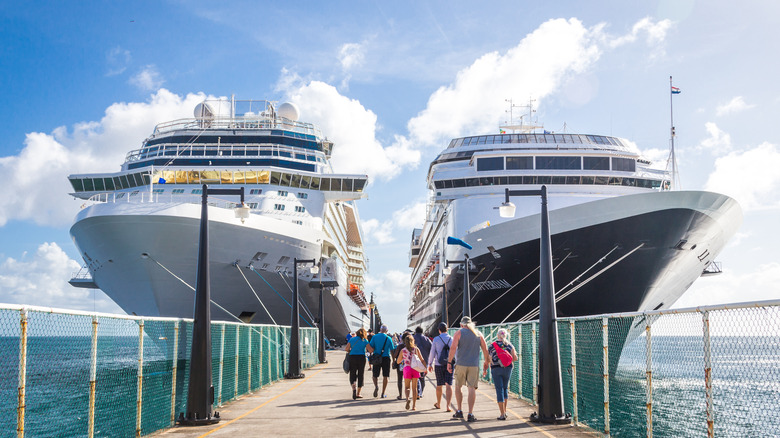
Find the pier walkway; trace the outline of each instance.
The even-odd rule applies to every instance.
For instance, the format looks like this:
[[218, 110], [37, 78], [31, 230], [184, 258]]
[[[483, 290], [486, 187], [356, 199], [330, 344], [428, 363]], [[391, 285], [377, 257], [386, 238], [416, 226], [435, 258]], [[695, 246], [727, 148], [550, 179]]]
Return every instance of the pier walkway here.
[[[283, 380], [232, 402], [218, 409], [222, 418], [220, 423], [209, 426], [171, 428], [158, 434], [167, 438], [268, 436], [379, 437], [453, 437], [458, 436], [481, 437], [504, 437], [508, 436], [557, 438], [595, 436], [586, 429], [567, 425], [542, 425], [528, 422], [528, 418], [535, 409], [525, 402], [510, 396], [507, 421], [499, 421], [494, 388], [490, 385], [480, 381], [475, 408], [476, 422], [452, 419], [451, 414], [433, 407], [435, 400], [435, 379], [427, 381], [423, 399], [417, 401], [417, 411], [404, 410], [405, 402], [397, 400], [397, 385], [394, 369], [391, 375], [386, 399], [372, 398], [373, 384], [368, 371], [362, 399], [352, 400], [347, 375], [341, 370], [344, 351], [328, 351], [329, 363], [318, 365], [304, 371], [306, 378], [298, 380]], [[466, 392], [464, 387], [464, 406]]]

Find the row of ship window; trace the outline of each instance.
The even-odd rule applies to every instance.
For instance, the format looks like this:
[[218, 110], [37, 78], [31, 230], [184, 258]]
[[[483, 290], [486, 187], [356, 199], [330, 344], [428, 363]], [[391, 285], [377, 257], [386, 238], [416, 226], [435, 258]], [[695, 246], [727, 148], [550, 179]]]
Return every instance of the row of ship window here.
[[604, 170], [636, 172], [636, 163], [634, 159], [615, 157], [567, 156], [508, 156], [506, 157], [491, 157], [477, 158], [477, 171], [518, 170]]
[[180, 145], [174, 144], [165, 146], [157, 146], [131, 151], [126, 155], [126, 161], [135, 161], [158, 157], [256, 157], [261, 156], [293, 158], [306, 161], [317, 162], [324, 162], [324, 157], [315, 155], [302, 153], [292, 149], [281, 149], [271, 146], [259, 146], [225, 145], [217, 147], [216, 145], [202, 146]]
[[[285, 204], [274, 204], [274, 210], [283, 211], [285, 210]], [[252, 209], [257, 209], [259, 203], [255, 202], [247, 202], [246, 205]], [[295, 212], [304, 213], [306, 210], [304, 206], [294, 206]], [[173, 189], [171, 193], [175, 195], [184, 194], [185, 189]], [[299, 192], [296, 196], [300, 199], [307, 199], [309, 194]], [[261, 189], [251, 189], [250, 194], [254, 195], [263, 193]], [[202, 189], [192, 189], [191, 194], [196, 194], [194, 195], [202, 194]], [[163, 194], [165, 189], [154, 189], [152, 193], [159, 194]], [[285, 191], [278, 191], [278, 195], [285, 197], [289, 194]], [[120, 193], [116, 195], [116, 199], [120, 199], [124, 197], [125, 193]], [[134, 191], [129, 194], [132, 196], [137, 195], [140, 191]]]
[[461, 146], [508, 143], [554, 143], [563, 144], [567, 143], [584, 144], [611, 145], [621, 147], [625, 147], [618, 138], [596, 135], [560, 134], [539, 134], [529, 133], [527, 134], [505, 134], [476, 136], [453, 139], [447, 148], [455, 148]]
[[445, 180], [434, 180], [435, 189], [444, 189], [481, 186], [510, 185], [539, 185], [543, 184], [558, 185], [610, 185], [625, 186], [647, 188], [668, 188], [668, 181], [649, 179], [621, 177], [593, 176], [503, 176], [499, 177], [483, 177]]
[[330, 178], [271, 171], [214, 171], [210, 170], [196, 171], [156, 171], [150, 176], [149, 172], [125, 174], [113, 177], [97, 178], [88, 177], [84, 178], [72, 177], [68, 178], [76, 192], [109, 191], [131, 188], [148, 185], [153, 181], [157, 184], [268, 184], [288, 187], [327, 191], [362, 192], [367, 182], [367, 178]]

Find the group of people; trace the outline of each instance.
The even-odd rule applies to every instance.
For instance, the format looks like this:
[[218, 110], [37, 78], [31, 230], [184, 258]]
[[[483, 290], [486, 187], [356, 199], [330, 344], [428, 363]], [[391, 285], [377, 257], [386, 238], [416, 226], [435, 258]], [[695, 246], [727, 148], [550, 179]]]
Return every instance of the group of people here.
[[[348, 341], [346, 348], [349, 362], [349, 378], [353, 399], [364, 398], [361, 394], [364, 383], [367, 355], [377, 354], [382, 359], [368, 368], [372, 371], [374, 387], [373, 397], [380, 397], [379, 376], [382, 375], [381, 398], [388, 398], [386, 393], [391, 368], [395, 368], [398, 381], [398, 400], [406, 400], [406, 410], [416, 410], [417, 399], [422, 398], [427, 374], [434, 373], [436, 381], [436, 396], [435, 409], [441, 409], [442, 395], [445, 400], [446, 413], [452, 411], [453, 380], [455, 388], [456, 409], [452, 418], [465, 419], [469, 422], [477, 421], [473, 413], [480, 372], [480, 351], [483, 356], [482, 373], [485, 377], [490, 368], [495, 387], [500, 420], [506, 420], [509, 381], [514, 363], [518, 358], [515, 348], [509, 341], [506, 330], [498, 330], [495, 341], [488, 345], [482, 333], [476, 329], [471, 317], [463, 317], [460, 322], [460, 329], [452, 336], [448, 335], [448, 326], [443, 322], [438, 325], [438, 335], [431, 339], [424, 335], [422, 327], [417, 327], [415, 331], [407, 330], [402, 334], [389, 335], [385, 324], [380, 329], [380, 333], [372, 334], [361, 328]], [[467, 386], [467, 416], [463, 412], [463, 386]]]

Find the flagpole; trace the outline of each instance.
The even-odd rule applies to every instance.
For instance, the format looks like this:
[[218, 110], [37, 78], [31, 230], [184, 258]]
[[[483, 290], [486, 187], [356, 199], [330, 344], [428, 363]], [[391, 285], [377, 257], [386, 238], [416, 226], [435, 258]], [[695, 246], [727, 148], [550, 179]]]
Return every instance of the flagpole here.
[[671, 125], [670, 134], [671, 134], [670, 141], [671, 142], [670, 157], [672, 168], [672, 176], [671, 187], [679, 190], [679, 179], [677, 173], [676, 159], [674, 147], [674, 139], [676, 135], [675, 130], [673, 116], [673, 101], [674, 89], [672, 81], [672, 76], [670, 76], [670, 127]]

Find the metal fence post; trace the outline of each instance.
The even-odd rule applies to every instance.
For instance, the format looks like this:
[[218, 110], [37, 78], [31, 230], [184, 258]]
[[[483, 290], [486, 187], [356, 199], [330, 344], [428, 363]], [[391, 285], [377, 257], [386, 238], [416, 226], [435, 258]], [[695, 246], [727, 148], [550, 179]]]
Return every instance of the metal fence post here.
[[537, 346], [536, 327], [537, 323], [533, 321], [531, 330], [531, 334], [532, 368], [532, 375], [533, 397], [532, 401], [533, 405], [538, 405], [538, 377]]
[[235, 374], [234, 383], [234, 392], [233, 399], [237, 398], [238, 394], [239, 367], [239, 350], [240, 342], [239, 344], [240, 332], [240, 327], [236, 324], [235, 329], [236, 333], [235, 334], [236, 339], [235, 342], [235, 367], [234, 376]]
[[178, 349], [179, 327], [179, 321], [174, 321], [174, 342], [173, 346], [172, 369], [172, 381], [171, 402], [171, 406], [170, 419], [171, 425], [175, 424], [175, 417], [176, 395], [177, 374], [178, 362]]
[[143, 351], [144, 329], [144, 320], [142, 319], [138, 321], [139, 329], [139, 343], [137, 381], [137, 408], [136, 429], [135, 433], [136, 437], [141, 437], [142, 409], [142, 399], [143, 391], [142, 393], [143, 381]]
[[647, 438], [652, 438], [653, 434], [652, 409], [652, 403], [653, 399], [652, 392], [652, 348], [650, 319], [646, 315], [645, 319], [646, 325], [646, 396], [647, 412], [646, 416], [647, 428]]
[[519, 398], [523, 399], [523, 371], [524, 367], [523, 362], [524, 357], [522, 354], [522, 323], [517, 323], [518, 331], [518, 347], [517, 349], [520, 354], [519, 359], [518, 387], [518, 392]]
[[218, 390], [217, 406], [222, 407], [222, 398], [223, 376], [224, 352], [225, 324], [222, 324], [221, 332], [220, 349], [219, 363], [218, 382]]
[[714, 437], [714, 413], [712, 380], [711, 357], [710, 332], [709, 311], [705, 311], [702, 313], [703, 323], [704, 364], [705, 368], [705, 402], [706, 410], [707, 432], [707, 436], [711, 438]]
[[89, 394], [88, 428], [88, 437], [91, 438], [94, 436], [94, 417], [95, 409], [96, 387], [97, 350], [98, 317], [93, 314], [92, 321], [91, 354], [90, 355], [90, 371]]
[[576, 353], [575, 342], [576, 337], [575, 330], [575, 320], [569, 320], [570, 328], [571, 367], [572, 385], [573, 414], [573, 424], [578, 426], [578, 412], [577, 389]]
[[603, 357], [603, 385], [604, 389], [603, 393], [604, 409], [604, 433], [608, 438], [610, 435], [610, 419], [609, 414], [610, 410], [609, 403], [609, 379], [608, 342], [608, 318], [604, 317], [602, 320], [602, 335]]
[[251, 343], [252, 337], [253, 327], [249, 326], [248, 328], [247, 343], [248, 347], [247, 352], [248, 359], [247, 370], [248, 383], [247, 384], [247, 392], [252, 392], [251, 380], [252, 364], [252, 352]]
[[18, 395], [17, 418], [17, 437], [20, 438], [24, 437], [25, 416], [26, 402], [26, 372], [27, 350], [27, 324], [28, 312], [26, 308], [22, 308], [20, 314], [20, 329], [19, 352]]

